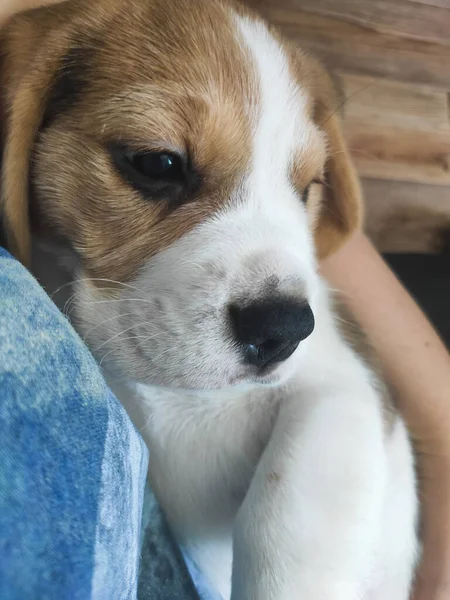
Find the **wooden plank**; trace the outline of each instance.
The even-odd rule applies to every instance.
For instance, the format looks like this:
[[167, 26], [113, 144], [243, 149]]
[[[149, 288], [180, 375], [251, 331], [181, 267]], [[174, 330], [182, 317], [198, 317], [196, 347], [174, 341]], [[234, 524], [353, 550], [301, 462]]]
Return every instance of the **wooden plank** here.
[[439, 234], [445, 230], [450, 229], [450, 191], [449, 187], [435, 186], [431, 187], [427, 185], [362, 178], [362, 184], [366, 205], [365, 229], [380, 251], [387, 252], [434, 252], [438, 250]]
[[423, 83], [448, 90], [450, 86], [450, 64], [448, 48], [435, 44], [413, 41], [376, 33], [354, 24], [297, 10], [292, 10], [263, 6], [261, 10], [262, 14], [295, 42], [316, 54], [331, 69], [337, 69], [399, 81]]
[[358, 76], [342, 73], [339, 76], [343, 93], [348, 100], [345, 104], [345, 118], [352, 122], [358, 121], [381, 127], [409, 130], [420, 132], [448, 133], [450, 142], [450, 126], [448, 116], [447, 94], [439, 90], [415, 84], [407, 84], [382, 80], [364, 76]]
[[450, 136], [446, 134], [440, 134], [432, 132], [426, 132], [408, 131], [378, 127], [368, 123], [361, 123], [345, 120], [345, 132], [349, 148], [356, 159], [367, 159], [405, 163], [410, 165], [411, 170], [417, 165], [426, 164], [437, 167], [445, 172], [450, 172]]
[[366, 204], [367, 225], [370, 230], [375, 228], [370, 218], [377, 220], [383, 214], [391, 214], [394, 210], [399, 211], [403, 209], [426, 209], [432, 212], [437, 212], [450, 216], [450, 189], [446, 186], [432, 186], [410, 182], [401, 182], [372, 179], [364, 176], [361, 180]]
[[[406, 0], [372, 0], [368, 1], [356, 0], [283, 0], [284, 9], [292, 11], [299, 10], [329, 17], [356, 24], [370, 31], [416, 40], [432, 42], [448, 46], [450, 45], [450, 11], [444, 8], [426, 6], [421, 3], [412, 3]], [[279, 6], [279, 0], [257, 0], [256, 4], [260, 10]]]
[[361, 176], [386, 180], [426, 183], [433, 185], [450, 185], [450, 127], [446, 93], [427, 87], [389, 82], [371, 78], [342, 74], [340, 78], [344, 96], [348, 98], [344, 106], [345, 116], [345, 128], [349, 146]]
[[353, 155], [354, 162], [361, 177], [373, 178], [383, 180], [389, 180], [399, 182], [413, 182], [439, 186], [448, 186], [449, 199], [450, 197], [450, 171], [439, 165], [427, 164], [422, 164], [418, 163], [414, 165], [408, 163], [394, 162], [387, 160], [375, 160], [371, 158], [363, 158], [359, 155]]
[[413, 3], [418, 3], [423, 4], [428, 6], [444, 8], [450, 10], [450, 0], [406, 0]]

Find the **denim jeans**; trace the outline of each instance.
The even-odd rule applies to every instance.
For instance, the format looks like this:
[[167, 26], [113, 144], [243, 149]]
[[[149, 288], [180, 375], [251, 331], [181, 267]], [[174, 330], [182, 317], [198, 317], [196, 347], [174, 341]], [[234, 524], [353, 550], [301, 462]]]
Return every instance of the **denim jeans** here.
[[153, 600], [212, 600], [217, 597], [205, 584], [193, 564], [188, 571], [181, 551], [173, 541], [151, 490], [145, 485], [149, 452], [121, 405], [107, 387], [96, 363], [72, 327], [29, 273], [0, 247], [0, 600], [126, 600], [134, 598]]

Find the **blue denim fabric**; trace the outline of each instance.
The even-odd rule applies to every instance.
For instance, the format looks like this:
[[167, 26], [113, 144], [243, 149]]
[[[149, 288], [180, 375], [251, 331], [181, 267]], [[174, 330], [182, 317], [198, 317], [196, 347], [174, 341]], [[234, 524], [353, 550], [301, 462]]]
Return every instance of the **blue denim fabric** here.
[[[95, 362], [67, 320], [57, 309], [39, 285], [21, 265], [0, 248], [0, 600], [126, 600], [138, 597], [143, 600], [190, 600], [198, 597], [180, 552], [174, 545], [151, 491], [147, 491], [143, 526], [142, 513], [148, 456], [146, 447], [120, 404], [106, 386]], [[202, 600], [211, 600], [215, 597], [202, 584], [200, 575], [192, 568], [202, 591]], [[139, 591], [138, 587], [139, 561], [141, 555]]]
[[142, 503], [148, 457], [146, 448], [121, 406], [106, 387], [94, 361], [67, 321], [28, 273], [2, 250], [0, 256], [0, 451], [0, 597], [4, 600], [115, 598], [130, 599], [136, 597]]

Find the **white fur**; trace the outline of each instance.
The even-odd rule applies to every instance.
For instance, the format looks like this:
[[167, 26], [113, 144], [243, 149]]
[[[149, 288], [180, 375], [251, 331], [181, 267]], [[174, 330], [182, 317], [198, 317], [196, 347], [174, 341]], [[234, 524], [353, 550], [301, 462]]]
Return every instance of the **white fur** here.
[[[252, 167], [246, 178], [234, 192], [226, 208], [148, 262], [130, 286], [125, 286], [115, 300], [104, 300], [99, 290], [79, 275], [76, 309], [78, 326], [104, 367], [109, 381], [143, 435], [151, 453], [150, 478], [175, 534], [225, 600], [407, 600], [417, 549], [415, 526], [417, 507], [412, 454], [405, 428], [400, 418], [388, 436], [384, 432], [381, 401], [370, 371], [340, 337], [332, 315], [326, 287], [319, 277], [306, 211], [288, 179], [290, 160], [325, 142], [306, 112], [306, 94], [293, 82], [284, 52], [262, 24], [236, 17], [236, 35], [258, 73], [260, 102], [251, 115], [254, 126]], [[275, 277], [278, 291], [309, 300], [315, 314], [316, 330], [270, 377], [262, 378], [244, 364], [228, 330], [226, 307], [236, 299], [256, 299]]]

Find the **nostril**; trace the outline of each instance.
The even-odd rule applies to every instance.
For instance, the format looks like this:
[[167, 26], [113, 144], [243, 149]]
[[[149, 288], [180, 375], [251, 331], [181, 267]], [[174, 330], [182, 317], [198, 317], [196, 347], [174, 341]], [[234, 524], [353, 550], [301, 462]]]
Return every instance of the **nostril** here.
[[257, 365], [261, 362], [261, 351], [260, 347], [254, 344], [244, 344], [244, 355], [245, 359], [248, 364]]
[[307, 338], [312, 332], [314, 328], [314, 318], [311, 308], [307, 303], [296, 300], [277, 297], [277, 298], [240, 306], [236, 304], [229, 307], [232, 326], [235, 337], [243, 349], [245, 361], [249, 364], [255, 365], [261, 368], [273, 363], [285, 360], [295, 351], [301, 341]]
[[266, 341], [267, 337], [263, 327], [261, 327], [263, 321], [263, 317], [260, 310], [256, 309], [253, 304], [242, 307], [234, 304], [229, 307], [229, 310], [234, 331], [237, 337], [240, 342], [258, 347]]
[[269, 360], [269, 357], [274, 357], [287, 348], [278, 340], [267, 340], [257, 345], [250, 343], [243, 343], [246, 362], [253, 365], [262, 366]]

